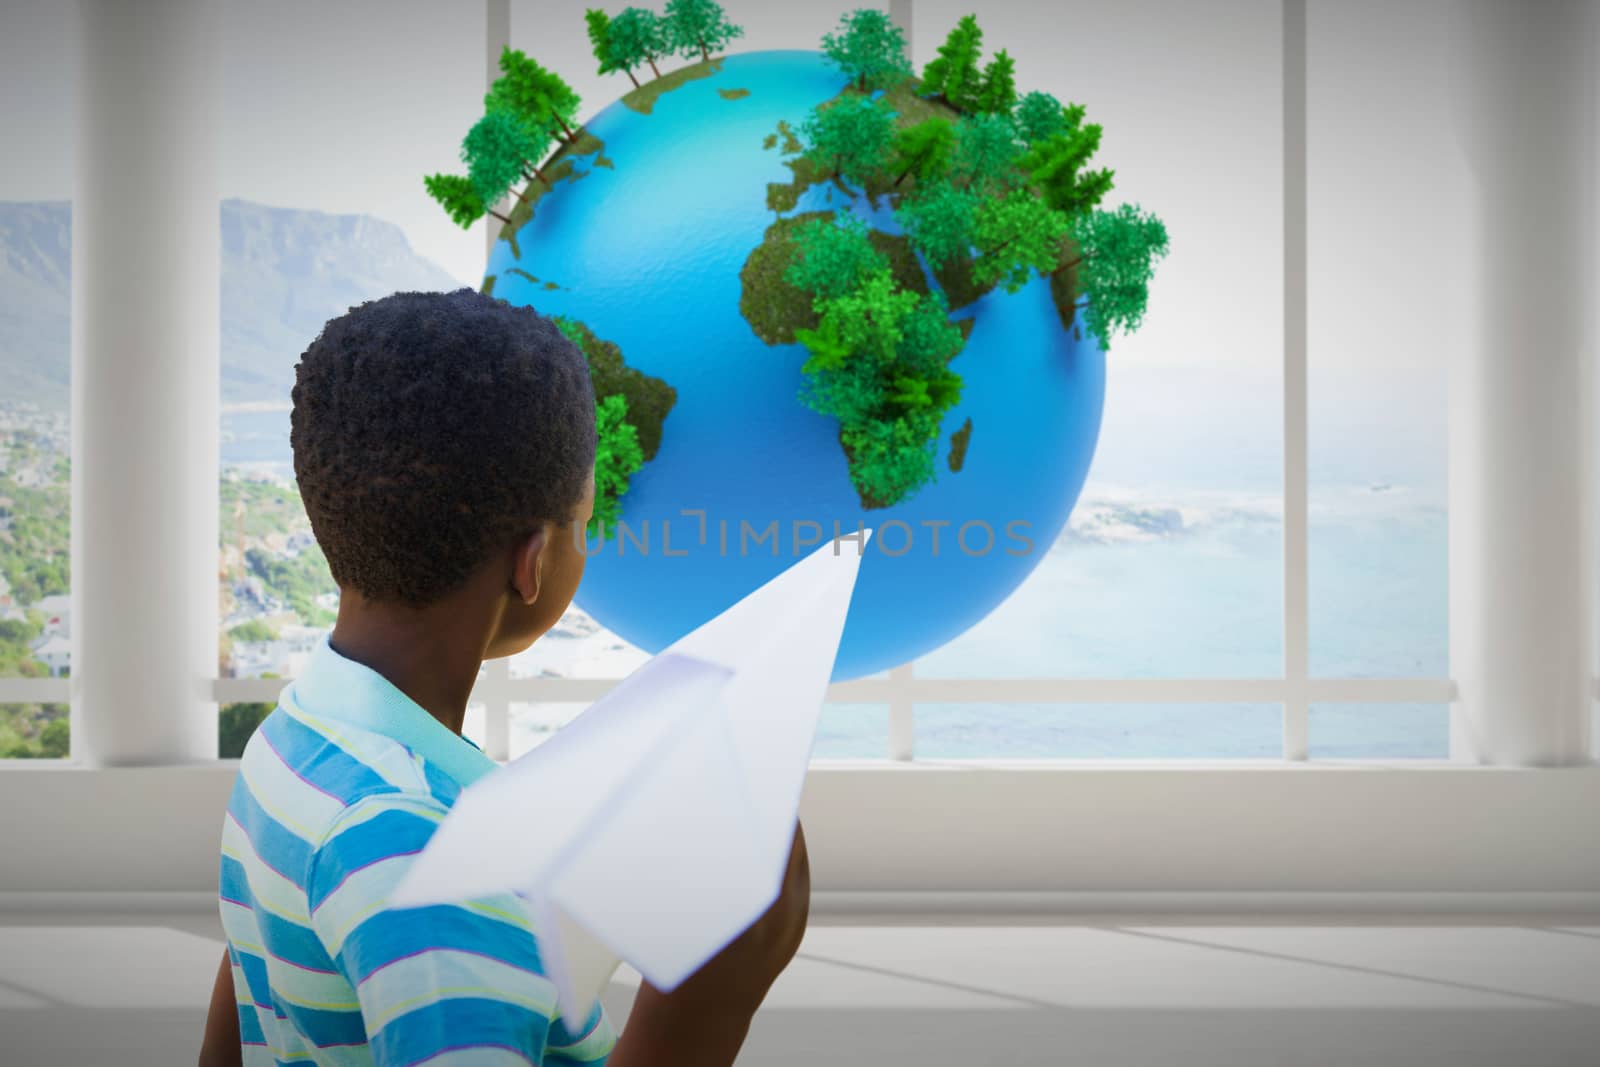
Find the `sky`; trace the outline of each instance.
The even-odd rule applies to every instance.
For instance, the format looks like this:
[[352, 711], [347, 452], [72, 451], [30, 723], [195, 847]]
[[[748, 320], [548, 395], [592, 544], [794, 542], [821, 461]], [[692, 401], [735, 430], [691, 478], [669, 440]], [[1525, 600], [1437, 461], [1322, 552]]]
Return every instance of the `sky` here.
[[[1173, 250], [1157, 271], [1144, 328], [1114, 345], [1098, 476], [1111, 482], [1162, 481], [1163, 469], [1207, 455], [1248, 481], [1274, 481], [1280, 456], [1282, 316], [1281, 5], [1275, 0], [986, 1], [979, 9], [988, 52], [1003, 47], [1016, 59], [1020, 86], [1082, 103], [1106, 131], [1099, 158], [1118, 173], [1110, 203], [1132, 201], [1158, 213], [1168, 225]], [[1349, 457], [1364, 449], [1374, 470], [1402, 451], [1420, 468], [1443, 470], [1444, 367], [1468, 337], [1469, 186], [1444, 115], [1436, 21], [1443, 0], [1310, 4], [1311, 338], [1313, 468], [1321, 451], [1329, 477], [1368, 477]], [[467, 284], [476, 284], [483, 260], [484, 233], [455, 228], [421, 189], [424, 173], [458, 169], [458, 141], [481, 108], [485, 56], [483, 5], [469, 0], [224, 0], [222, 193], [273, 205], [373, 215], [399, 225], [415, 248]], [[0, 12], [0, 143], [5, 146], [0, 199], [61, 199], [71, 195], [74, 6], [49, 0], [6, 0]], [[512, 43], [560, 69], [583, 97], [586, 117], [627, 89], [624, 75], [595, 76], [581, 14], [594, 0], [512, 0]], [[732, 50], [813, 46], [852, 4], [727, 0], [729, 14], [747, 30]], [[929, 57], [971, 0], [917, 0], [912, 43], [918, 65]]]

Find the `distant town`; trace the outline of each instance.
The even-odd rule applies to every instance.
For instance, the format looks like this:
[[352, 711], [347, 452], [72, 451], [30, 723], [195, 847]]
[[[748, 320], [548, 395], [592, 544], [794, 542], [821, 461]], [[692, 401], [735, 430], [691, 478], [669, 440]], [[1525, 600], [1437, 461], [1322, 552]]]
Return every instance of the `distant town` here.
[[311, 650], [333, 622], [338, 608], [338, 591], [311, 530], [294, 483], [283, 475], [230, 467], [223, 471], [219, 496], [221, 528], [219, 617], [223, 636], [219, 665], [220, 677], [294, 676]]
[[[218, 670], [221, 677], [293, 676], [335, 618], [339, 593], [316, 544], [292, 480], [276, 474], [229, 467], [220, 480], [219, 611], [221, 638]], [[66, 413], [46, 410], [26, 402], [0, 401], [0, 677], [67, 678], [72, 668], [70, 577], [70, 431]], [[26, 703], [0, 705], [0, 758], [59, 757], [67, 752], [65, 704]]]
[[[65, 415], [25, 403], [0, 402], [0, 677], [62, 677], [70, 673], [69, 524], [69, 429]], [[27, 703], [0, 705], [0, 758], [66, 756], [69, 743], [66, 704]]]

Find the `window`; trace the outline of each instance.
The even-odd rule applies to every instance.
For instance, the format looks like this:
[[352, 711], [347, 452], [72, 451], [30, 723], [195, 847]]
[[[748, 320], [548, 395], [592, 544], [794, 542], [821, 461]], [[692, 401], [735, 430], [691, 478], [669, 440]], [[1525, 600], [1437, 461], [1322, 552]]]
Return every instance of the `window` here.
[[1310, 757], [1316, 759], [1440, 759], [1449, 755], [1449, 705], [1444, 703], [1413, 702], [1386, 704], [1313, 704], [1310, 709], [1309, 730]]
[[[558, 699], [566, 690], [599, 695], [607, 683], [625, 676], [648, 658], [645, 652], [601, 626], [580, 607], [574, 606], [549, 636], [507, 664], [508, 692], [520, 697], [537, 697], [541, 702], [509, 705], [509, 754], [516, 756], [587, 705]], [[614, 102], [631, 87], [624, 73], [597, 75], [591, 59], [584, 14], [594, 4], [570, 0], [555, 2], [516, 0], [511, 5], [511, 45], [547, 63], [555, 56], [564, 57], [558, 69], [583, 100], [578, 115], [585, 121]], [[858, 5], [835, 3], [728, 10], [746, 33], [731, 46], [735, 51], [805, 47], [836, 26], [841, 15]], [[825, 706], [815, 753], [822, 758], [877, 757], [887, 752], [884, 709], [831, 703]]]
[[335, 618], [338, 595], [295, 489], [287, 425], [294, 364], [325, 321], [360, 302], [405, 289], [438, 290], [477, 285], [483, 244], [481, 235], [457, 230], [425, 195], [420, 176], [451, 165], [455, 148], [483, 91], [483, 8], [411, 2], [326, 5], [299, 0], [284, 5], [228, 5], [225, 20], [222, 252], [222, 395], [220, 516], [222, 756], [236, 756], [285, 679], [292, 676]]
[[[1472, 284], [1467, 173], [1449, 121], [1437, 14], [1424, 6], [1362, 3], [1309, 6], [1309, 200], [1310, 664], [1312, 675], [1333, 678], [1447, 678], [1448, 670], [1447, 361], [1467, 344], [1472, 324], [1460, 295]], [[1311, 755], [1444, 758], [1449, 755], [1448, 706], [1427, 702], [1312, 707]]]
[[1463, 347], [1470, 330], [1459, 294], [1470, 284], [1465, 165], [1448, 122], [1437, 21], [1426, 8], [1363, 3], [1309, 6], [1310, 313], [1311, 661], [1313, 674], [1335, 677], [1443, 677], [1447, 672], [1446, 360]]
[[[1019, 87], [1037, 88], [1087, 108], [1087, 121], [1103, 122], [1105, 133], [1095, 162], [1116, 168], [1116, 185], [1106, 203], [1137, 202], [1165, 219], [1172, 249], [1157, 269], [1144, 326], [1109, 351], [1103, 425], [1093, 465], [1067, 531], [1021, 588], [984, 622], [919, 664], [916, 673], [930, 677], [1239, 678], [1276, 676], [1282, 670], [1282, 217], [1280, 27], [1277, 7], [1255, 3], [1155, 4], [1112, 4], [1073, 15], [1071, 62], [1062, 62], [1063, 33], [1039, 34], [1038, 10], [1021, 4], [992, 5], [979, 15], [987, 50], [1005, 47], [1016, 60]], [[917, 53], [926, 61], [966, 9], [955, 3], [926, 2], [916, 5]]]
[[5, 35], [0, 36], [0, 63], [7, 99], [29, 98], [31, 106], [8, 108], [0, 118], [0, 143], [6, 144], [8, 163], [0, 172], [0, 381], [6, 383], [0, 397], [0, 758], [64, 758], [69, 749], [68, 682], [71, 667], [70, 538], [70, 389], [72, 133], [76, 69], [70, 8], [37, 0], [7, 7]]
[[[1069, 27], [1041, 35], [1037, 10], [1019, 3], [992, 3], [979, 15], [987, 50], [1008, 49], [1022, 85], [1082, 103], [1107, 132], [1099, 156], [1118, 171], [1110, 203], [1138, 202], [1167, 221], [1173, 251], [1158, 269], [1145, 326], [1110, 352], [1104, 422], [1093, 467], [1068, 528], [1017, 592], [971, 631], [913, 665], [834, 688], [815, 750], [818, 757], [1033, 758], [1443, 757], [1448, 751], [1443, 365], [1464, 324], [1450, 310], [1464, 203], [1427, 84], [1437, 47], [1421, 17], [1376, 3], [1310, 6], [1301, 60], [1285, 50], [1284, 7], [1247, 0], [1141, 1], [1076, 12]], [[223, 683], [219, 693], [266, 702], [331, 620], [337, 600], [294, 493], [287, 446], [287, 390], [294, 359], [324, 320], [355, 301], [397, 289], [478, 284], [484, 236], [453, 229], [420, 190], [419, 174], [447, 167], [484, 91], [484, 21], [416, 4], [370, 9], [298, 5], [293, 16], [230, 8], [227, 106], [230, 118], [224, 213]], [[646, 658], [575, 606], [547, 639], [509, 663], [488, 663], [475, 693], [474, 729], [493, 756], [528, 750]], [[1286, 65], [1306, 74], [1306, 418], [1288, 412], [1309, 453], [1286, 447], [1286, 287], [1300, 284], [1286, 269], [1286, 129]], [[562, 69], [591, 117], [628, 88], [622, 76], [593, 73], [581, 3], [514, 1], [509, 42], [538, 56], [572, 55]], [[746, 33], [734, 49], [812, 47], [851, 4], [739, 12]], [[945, 0], [920, 0], [913, 15], [918, 70], [968, 8]], [[383, 61], [351, 58], [340, 42], [359, 35]], [[1302, 581], [1309, 597], [1303, 619], [1284, 609]], [[1286, 484], [1307, 495], [1306, 525], [1286, 520], [1298, 505]], [[391, 57], [428, 54], [427, 78]], [[293, 22], [296, 48], [262, 47]], [[325, 162], [314, 175], [285, 162], [308, 155]], [[339, 70], [341, 92], [329, 100], [323, 67]], [[1374, 152], [1393, 167], [1381, 184], [1370, 172]], [[1399, 283], [1409, 276], [1432, 279], [1425, 292]]]
[[[1173, 244], [1151, 287], [1149, 315], [1138, 334], [1117, 340], [1108, 354], [1104, 421], [1091, 473], [1064, 534], [1024, 585], [977, 627], [916, 665], [917, 689], [937, 701], [941, 679], [1251, 679], [1283, 676], [1283, 312], [1282, 27], [1277, 6], [1249, 3], [1155, 4], [1146, 2], [1076, 12], [1070, 36], [1094, 46], [1075, 48], [1060, 62], [1061, 42], [1037, 33], [1037, 12], [1022, 5], [993, 5], [979, 16], [986, 39], [1016, 57], [1020, 82], [1082, 105], [1106, 130], [1098, 159], [1116, 168], [1117, 184], [1107, 203], [1137, 202], [1165, 219]], [[1202, 704], [1102, 702], [1085, 690], [1090, 703], [1009, 705], [932, 702], [916, 706], [917, 754], [950, 756], [1248, 757], [1279, 754], [1276, 708], [1241, 698]], [[917, 6], [918, 52], [926, 59], [964, 11], [954, 4], [926, 3]]]

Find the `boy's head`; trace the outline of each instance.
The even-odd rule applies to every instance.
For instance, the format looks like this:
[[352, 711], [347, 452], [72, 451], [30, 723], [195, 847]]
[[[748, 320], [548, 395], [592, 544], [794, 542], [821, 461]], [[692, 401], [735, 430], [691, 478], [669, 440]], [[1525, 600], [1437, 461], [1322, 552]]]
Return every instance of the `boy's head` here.
[[596, 445], [595, 406], [585, 356], [548, 318], [463, 288], [453, 293], [399, 293], [361, 305], [328, 322], [297, 365], [290, 424], [294, 467], [311, 526], [344, 597], [372, 604], [425, 608], [474, 589], [510, 596], [490, 645], [494, 656], [518, 651], [556, 622], [575, 592], [584, 561], [570, 529], [590, 518]]

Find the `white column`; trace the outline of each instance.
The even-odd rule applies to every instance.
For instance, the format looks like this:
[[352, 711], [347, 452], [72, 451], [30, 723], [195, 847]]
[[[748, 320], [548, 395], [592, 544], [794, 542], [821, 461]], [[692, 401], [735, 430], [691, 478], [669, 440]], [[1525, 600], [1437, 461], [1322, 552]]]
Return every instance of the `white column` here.
[[72, 547], [74, 754], [95, 765], [155, 764], [216, 758], [217, 714], [210, 689], [218, 667], [219, 207], [217, 184], [219, 14], [210, 0], [80, 0], [81, 65], [72, 236]]
[[1534, 5], [1503, 0], [1460, 0], [1450, 13], [1453, 122], [1477, 185], [1476, 287], [1461, 298], [1461, 312], [1473, 321], [1473, 344], [1452, 359], [1450, 391], [1450, 535], [1451, 665], [1461, 693], [1452, 721], [1452, 752], [1460, 759], [1507, 765], [1563, 765], [1587, 759], [1594, 546], [1586, 536], [1593, 483], [1587, 479], [1586, 428], [1596, 415], [1585, 368], [1584, 341], [1590, 303], [1596, 298], [1591, 249], [1594, 234], [1594, 4], [1583, 0], [1551, 0]]
[[[1590, 705], [1588, 752], [1591, 759], [1600, 762], [1600, 424], [1600, 333], [1600, 298], [1592, 296], [1586, 301], [1589, 312], [1584, 353], [1584, 371], [1588, 377], [1587, 405], [1581, 422], [1587, 437], [1584, 455], [1588, 461], [1583, 480], [1588, 490], [1587, 526], [1582, 537], [1588, 551], [1588, 575], [1583, 584], [1590, 599], [1588, 616]], [[1590, 214], [1582, 240], [1587, 257], [1583, 270], [1591, 295], [1600, 287], [1600, 192], [1593, 193], [1587, 205]], [[1589, 128], [1592, 134], [1589, 146], [1588, 187], [1592, 190], [1600, 189], [1600, 77], [1596, 77], [1591, 63]], [[1590, 57], [1600, 57], [1600, 6], [1591, 2], [1588, 23], [1588, 46]]]
[[[914, 662], [890, 670], [891, 694], [887, 710], [889, 718], [889, 759], [897, 761], [912, 761], [915, 756], [915, 708], [911, 688], [914, 677]], [[891, 20], [904, 34], [906, 57], [916, 71], [913, 31], [913, 0], [889, 0], [889, 12]]]
[[[510, 45], [511, 25], [510, 0], [485, 0], [486, 32], [485, 36], [486, 52], [486, 93], [500, 75], [499, 63], [502, 51]], [[485, 214], [483, 222], [486, 236], [486, 253], [492, 253], [498, 240], [501, 224], [490, 215]]]

